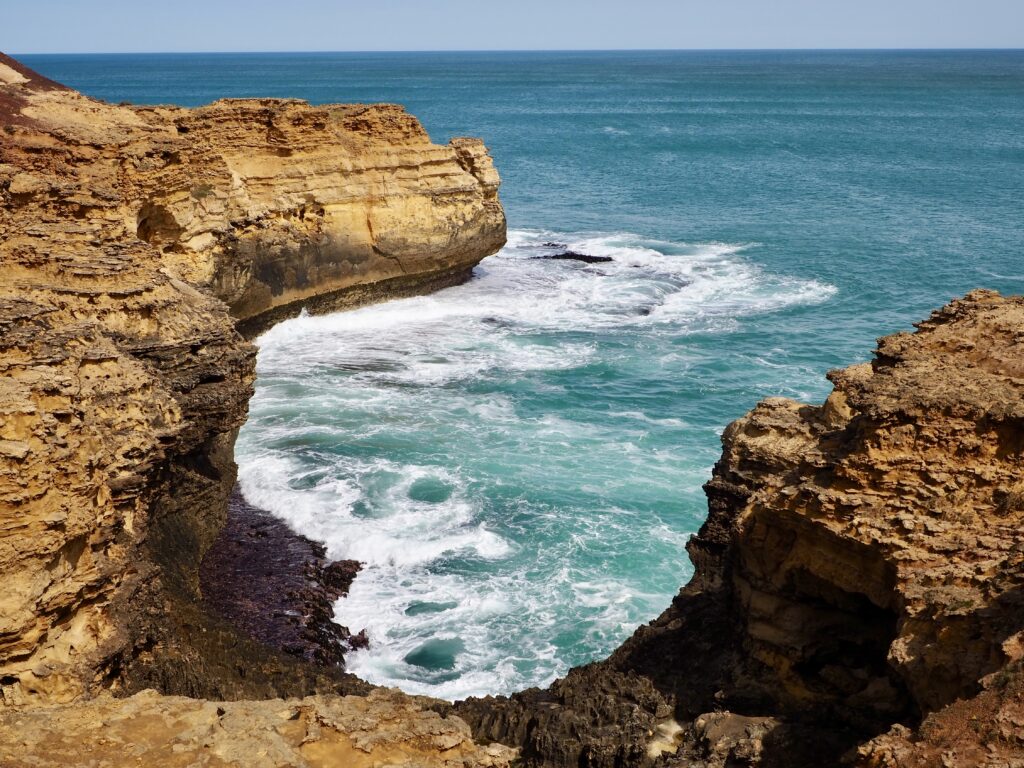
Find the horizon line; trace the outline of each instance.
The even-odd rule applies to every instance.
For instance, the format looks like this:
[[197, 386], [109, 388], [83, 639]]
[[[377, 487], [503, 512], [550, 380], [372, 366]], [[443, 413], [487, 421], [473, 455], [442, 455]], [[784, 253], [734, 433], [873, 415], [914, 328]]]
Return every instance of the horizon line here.
[[389, 49], [337, 50], [244, 50], [240, 49], [206, 50], [80, 51], [31, 51], [6, 54], [14, 58], [21, 56], [91, 56], [116, 55], [225, 55], [357, 54], [508, 53], [636, 53], [649, 52], [700, 53], [847, 52], [1023, 52], [1024, 47], [990, 47], [960, 46], [950, 47], [910, 46], [906, 47], [773, 47], [751, 48], [704, 47], [692, 48], [524, 48], [490, 49], [454, 48], [446, 49]]

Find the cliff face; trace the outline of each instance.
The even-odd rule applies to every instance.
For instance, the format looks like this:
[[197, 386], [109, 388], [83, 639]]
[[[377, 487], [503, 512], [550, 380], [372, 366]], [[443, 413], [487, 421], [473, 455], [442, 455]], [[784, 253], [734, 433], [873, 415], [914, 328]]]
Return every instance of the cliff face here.
[[[304, 307], [332, 307], [461, 279], [484, 256], [497, 251], [505, 240], [505, 221], [497, 195], [499, 179], [482, 141], [460, 137], [443, 146], [433, 145], [418, 121], [397, 105], [329, 105], [317, 108], [293, 99], [227, 99], [198, 109], [117, 107], [97, 102], [48, 82], [8, 59], [0, 61], [5, 123], [4, 152], [7, 200], [16, 221], [56, 224], [45, 233], [52, 252], [55, 237], [78, 249], [93, 240], [147, 245], [145, 260], [228, 303], [235, 319], [268, 324]], [[16, 232], [37, 239], [42, 232]]]
[[164, 262], [192, 283], [212, 290], [246, 326], [271, 324], [303, 307], [335, 309], [362, 300], [463, 280], [476, 263], [505, 244], [505, 220], [497, 198], [498, 176], [481, 141], [455, 138], [448, 146], [433, 145], [418, 121], [396, 105], [337, 105], [313, 108], [301, 101], [266, 100], [225, 100], [197, 110], [135, 110], [144, 119], [168, 126], [174, 133], [155, 142], [139, 161], [133, 197], [143, 202], [135, 213], [138, 237], [160, 249]]
[[724, 431], [722, 456], [708, 485], [709, 519], [688, 546], [696, 573], [665, 614], [637, 633], [608, 660], [573, 671], [547, 691], [528, 691], [506, 700], [470, 701], [458, 707], [482, 735], [522, 745], [528, 761], [561, 765], [640, 765], [657, 753], [680, 765], [831, 765], [839, 760], [876, 766], [993, 764], [1024, 756], [1024, 712], [1020, 704], [1024, 595], [1024, 302], [979, 290], [933, 314], [916, 332], [881, 338], [874, 361], [829, 374], [836, 388], [821, 407], [769, 399]]
[[64, 701], [104, 687], [130, 691], [150, 685], [172, 692], [223, 697], [311, 692], [323, 684], [364, 691], [362, 683], [269, 657], [198, 608], [198, 566], [221, 525], [234, 478], [233, 442], [253, 388], [254, 350], [241, 335], [308, 306], [315, 310], [428, 289], [465, 279], [477, 262], [503, 245], [505, 227], [492, 161], [480, 141], [456, 138], [447, 146], [434, 146], [416, 120], [394, 105], [312, 107], [301, 102], [276, 100], [222, 101], [197, 110], [114, 106], [86, 98], [0, 56], [0, 569], [0, 696], [5, 702]]
[[[809, 409], [783, 401], [767, 401], [725, 435], [726, 454], [710, 489], [746, 499], [737, 519], [742, 534], [732, 558], [731, 588], [745, 619], [745, 643], [754, 663], [770, 670], [774, 694], [790, 706], [833, 707], [848, 720], [863, 712], [884, 720], [894, 714], [933, 711], [976, 689], [981, 678], [1019, 657], [1018, 634], [1024, 627], [1022, 528], [1024, 509], [1024, 302], [978, 291], [936, 313], [913, 333], [882, 338], [874, 362], [831, 373], [835, 389], [822, 408]], [[830, 667], [844, 660], [842, 675]]]

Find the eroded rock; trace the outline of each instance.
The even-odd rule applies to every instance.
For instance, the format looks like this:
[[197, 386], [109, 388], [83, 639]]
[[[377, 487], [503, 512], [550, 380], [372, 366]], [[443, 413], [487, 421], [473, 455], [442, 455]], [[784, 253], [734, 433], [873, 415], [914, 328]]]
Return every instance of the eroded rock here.
[[[670, 764], [713, 765], [723, 749], [742, 765], [827, 766], [843, 761], [868, 765], [999, 765], [1024, 756], [1020, 727], [1019, 661], [1024, 620], [1024, 506], [1019, 502], [1024, 474], [1024, 300], [978, 290], [936, 312], [914, 332], [881, 338], [874, 361], [828, 374], [836, 388], [821, 407], [769, 398], [724, 431], [722, 457], [706, 487], [709, 518], [687, 547], [696, 572], [665, 613], [633, 636], [607, 660], [572, 672], [546, 691], [530, 691], [505, 699], [468, 700], [455, 706], [481, 736], [521, 745], [528, 765], [643, 766], [644, 748], [666, 709], [688, 732]], [[773, 724], [764, 734], [716, 734], [723, 721], [731, 725]], [[609, 745], [611, 723], [622, 723], [618, 748]]]
[[501, 768], [510, 765], [516, 753], [500, 745], [476, 745], [466, 724], [456, 717], [444, 717], [423, 708], [399, 692], [379, 690], [366, 696], [310, 697], [304, 699], [227, 702], [202, 701], [144, 691], [123, 700], [105, 695], [83, 704], [38, 707], [25, 711], [0, 710], [0, 764], [59, 768], [86, 763], [97, 768], [133, 766], [243, 766], [247, 768], [338, 768], [375, 768], [381, 766], [420, 768]]
[[578, 252], [570, 250], [566, 250], [561, 252], [549, 255], [538, 256], [533, 258], [541, 260], [559, 260], [574, 261], [589, 264], [613, 262], [613, 258], [606, 256], [597, 256]]
[[[873, 362], [829, 374], [836, 388], [820, 407], [769, 399], [725, 430], [722, 456], [708, 485], [709, 518], [687, 548], [696, 573], [661, 617], [641, 628], [607, 660], [574, 670], [548, 689], [448, 705], [382, 693], [333, 669], [282, 657], [202, 609], [199, 565], [220, 530], [235, 475], [232, 448], [252, 390], [254, 353], [237, 329], [251, 333], [306, 306], [323, 310], [456, 282], [505, 239], [496, 175], [480, 142], [460, 139], [438, 148], [398, 106], [311, 106], [292, 100], [229, 100], [198, 109], [116, 107], [85, 98], [2, 58], [0, 67], [0, 567], [5, 577], [0, 606], [0, 747], [40, 765], [67, 764], [87, 750], [98, 763], [215, 764], [244, 756], [245, 764], [360, 764], [367, 759], [422, 765], [504, 764], [507, 749], [474, 746], [460, 721], [433, 713], [454, 711], [469, 721], [479, 742], [519, 745], [526, 765], [575, 766], [706, 765], [829, 766], [1019, 765], [1024, 747], [1020, 662], [1024, 653], [1024, 301], [979, 290], [937, 312], [915, 332], [882, 338]], [[211, 699], [207, 702], [146, 694], [62, 704], [106, 690], [127, 694], [149, 688]], [[220, 701], [329, 693], [364, 695], [281, 701]]]

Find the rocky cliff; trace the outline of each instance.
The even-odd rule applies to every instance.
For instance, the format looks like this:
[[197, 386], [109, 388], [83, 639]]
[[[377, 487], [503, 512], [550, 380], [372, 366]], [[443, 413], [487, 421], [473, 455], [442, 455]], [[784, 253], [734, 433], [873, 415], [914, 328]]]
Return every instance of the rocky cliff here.
[[723, 434], [723, 455], [706, 487], [710, 517], [687, 547], [696, 573], [665, 613], [636, 634], [605, 661], [576, 670], [545, 691], [528, 691], [508, 699], [472, 700], [456, 706], [482, 736], [523, 746], [526, 761], [543, 765], [639, 766], [659, 755], [662, 764], [722, 766], [828, 766], [840, 762], [871, 766], [1024, 764], [1024, 706], [1019, 666], [1024, 649], [1024, 300], [978, 291], [936, 312], [913, 332], [881, 338], [874, 361], [829, 374], [835, 389], [820, 407], [780, 399], [766, 400]]
[[120, 107], [89, 99], [0, 56], [0, 574], [0, 702], [10, 706], [62, 703], [107, 689], [122, 694], [153, 686], [165, 693], [228, 699], [335, 692], [365, 693], [369, 687], [334, 668], [305, 664], [273, 653], [202, 608], [198, 566], [222, 526], [235, 474], [233, 443], [252, 392], [255, 352], [243, 335], [305, 308], [315, 311], [431, 289], [466, 279], [477, 262], [504, 244], [505, 220], [497, 195], [498, 179], [483, 143], [469, 138], [435, 146], [415, 119], [394, 105], [312, 105], [290, 100], [232, 100], [197, 109]]

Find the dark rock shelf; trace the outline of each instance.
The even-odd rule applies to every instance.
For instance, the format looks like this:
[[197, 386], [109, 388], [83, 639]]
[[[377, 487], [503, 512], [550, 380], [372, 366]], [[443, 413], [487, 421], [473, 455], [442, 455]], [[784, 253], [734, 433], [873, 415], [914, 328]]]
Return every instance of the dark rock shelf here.
[[296, 657], [325, 664], [344, 664], [344, 652], [355, 647], [366, 647], [365, 633], [353, 633], [333, 620], [333, 603], [346, 594], [361, 566], [356, 560], [329, 561], [323, 546], [292, 531], [287, 524], [265, 511], [248, 504], [236, 485], [230, 499], [227, 522], [203, 561], [200, 572], [202, 594], [207, 610], [228, 622], [262, 644]]

